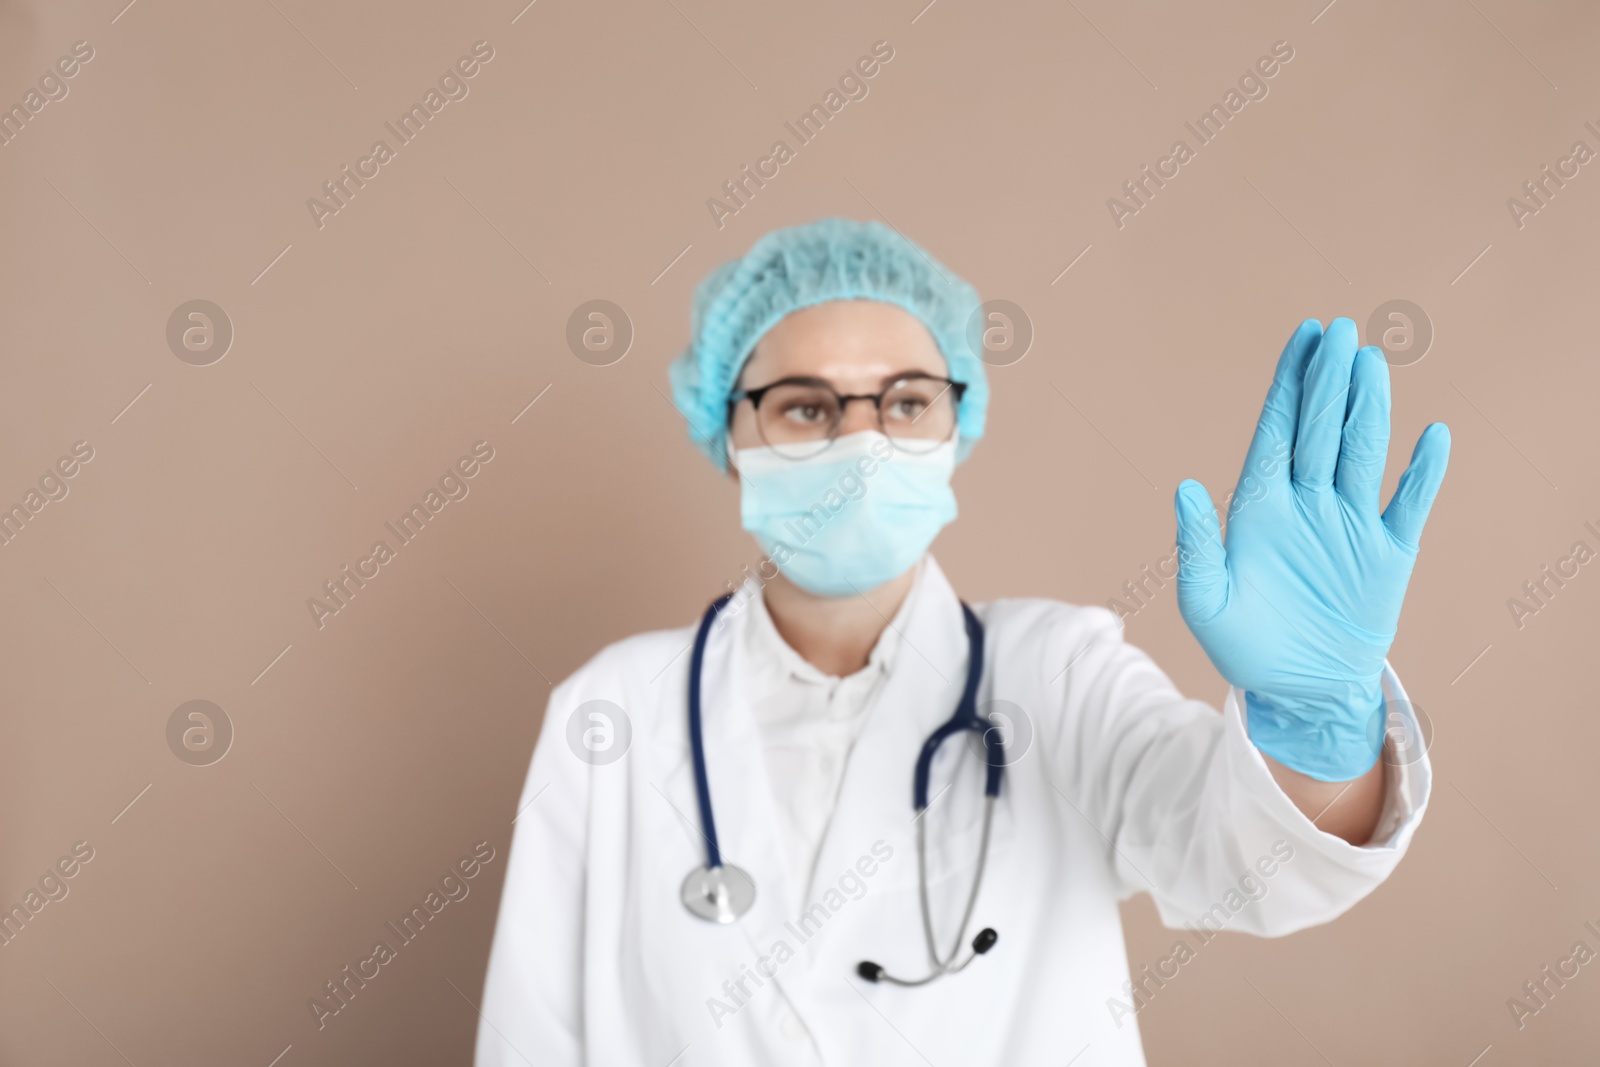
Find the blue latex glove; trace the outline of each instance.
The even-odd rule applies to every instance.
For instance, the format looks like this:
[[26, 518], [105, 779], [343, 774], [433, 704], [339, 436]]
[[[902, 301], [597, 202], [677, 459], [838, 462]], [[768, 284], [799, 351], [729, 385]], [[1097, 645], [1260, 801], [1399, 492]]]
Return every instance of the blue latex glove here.
[[1390, 390], [1387, 364], [1379, 348], [1360, 348], [1355, 323], [1339, 317], [1324, 332], [1318, 320], [1306, 320], [1290, 339], [1279, 360], [1230, 510], [1225, 545], [1207, 489], [1192, 479], [1179, 484], [1176, 496], [1180, 569], [1177, 578], [1178, 605], [1183, 618], [1222, 677], [1245, 691], [1248, 734], [1258, 749], [1291, 768], [1323, 781], [1351, 781], [1371, 769], [1381, 753], [1385, 721], [1381, 679], [1425, 521], [1446, 471], [1450, 441], [1447, 426], [1437, 422], [1425, 428], [1386, 511], [1378, 512], [1389, 437]]

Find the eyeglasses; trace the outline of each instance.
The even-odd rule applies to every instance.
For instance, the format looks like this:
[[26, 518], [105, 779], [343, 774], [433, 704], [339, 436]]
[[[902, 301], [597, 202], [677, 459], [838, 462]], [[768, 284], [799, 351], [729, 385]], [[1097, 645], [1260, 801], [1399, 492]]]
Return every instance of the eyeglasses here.
[[821, 453], [838, 436], [848, 402], [871, 401], [877, 411], [879, 429], [894, 441], [896, 446], [910, 452], [928, 453], [953, 437], [957, 423], [957, 410], [967, 384], [918, 372], [892, 378], [880, 393], [841, 395], [826, 381], [815, 377], [788, 377], [754, 389], [734, 391], [727, 402], [730, 423], [738, 402], [748, 399], [755, 409], [757, 428], [763, 443], [787, 458], [800, 459]]

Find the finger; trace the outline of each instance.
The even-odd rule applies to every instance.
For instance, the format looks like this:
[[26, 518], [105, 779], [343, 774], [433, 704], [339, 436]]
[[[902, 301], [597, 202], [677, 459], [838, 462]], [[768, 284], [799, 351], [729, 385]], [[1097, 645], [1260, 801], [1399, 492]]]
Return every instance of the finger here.
[[1241, 472], [1240, 483], [1252, 475], [1264, 480], [1288, 471], [1287, 460], [1292, 450], [1299, 413], [1302, 384], [1306, 368], [1324, 332], [1318, 319], [1310, 318], [1301, 323], [1283, 349]]
[[1192, 625], [1203, 624], [1216, 617], [1226, 605], [1228, 597], [1228, 580], [1225, 554], [1218, 517], [1207, 490], [1195, 480], [1187, 479], [1178, 486], [1174, 503], [1177, 520], [1177, 541], [1179, 568], [1176, 581], [1179, 609], [1185, 620]]
[[1444, 423], [1433, 423], [1424, 430], [1415, 447], [1409, 467], [1402, 475], [1395, 493], [1383, 515], [1383, 520], [1391, 535], [1409, 547], [1416, 547], [1447, 468], [1450, 448], [1450, 432]]
[[1326, 488], [1332, 484], [1346, 410], [1351, 373], [1358, 344], [1356, 326], [1350, 319], [1341, 317], [1333, 321], [1326, 330], [1308, 368], [1302, 393], [1293, 460], [1293, 479], [1296, 485], [1313, 489]]
[[1384, 473], [1390, 434], [1391, 394], [1387, 361], [1379, 348], [1369, 346], [1357, 351], [1351, 377], [1351, 395], [1343, 428], [1335, 480], [1336, 489], [1352, 506], [1364, 512], [1375, 513], [1379, 505], [1379, 493]]

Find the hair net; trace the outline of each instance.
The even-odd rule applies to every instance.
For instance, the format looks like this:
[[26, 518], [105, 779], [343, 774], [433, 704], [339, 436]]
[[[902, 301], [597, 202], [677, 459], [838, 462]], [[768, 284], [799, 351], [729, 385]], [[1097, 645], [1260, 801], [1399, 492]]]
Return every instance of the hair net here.
[[861, 298], [896, 304], [924, 322], [944, 357], [950, 379], [967, 385], [958, 414], [958, 460], [964, 459], [983, 432], [988, 395], [983, 365], [967, 338], [968, 322], [980, 303], [975, 289], [931, 259], [920, 247], [877, 222], [832, 218], [777, 230], [762, 237], [743, 258], [724, 263], [704, 279], [694, 293], [691, 343], [669, 369], [675, 404], [688, 419], [692, 440], [722, 469], [727, 470], [727, 401], [744, 363], [761, 337], [788, 313], [829, 300]]

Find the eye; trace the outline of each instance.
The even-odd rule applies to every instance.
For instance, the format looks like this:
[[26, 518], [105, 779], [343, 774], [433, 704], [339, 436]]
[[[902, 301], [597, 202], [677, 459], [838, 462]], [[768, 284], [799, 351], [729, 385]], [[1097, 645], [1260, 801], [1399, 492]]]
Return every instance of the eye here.
[[784, 407], [782, 414], [786, 419], [800, 425], [810, 425], [825, 420], [827, 415], [822, 405], [814, 402], [798, 401]]
[[927, 407], [926, 401], [913, 397], [900, 397], [892, 400], [887, 414], [892, 418], [912, 420], [919, 416]]

